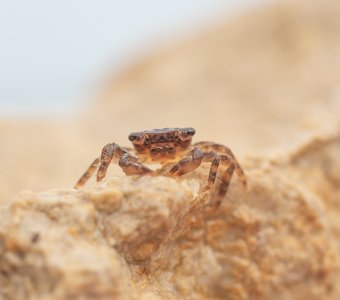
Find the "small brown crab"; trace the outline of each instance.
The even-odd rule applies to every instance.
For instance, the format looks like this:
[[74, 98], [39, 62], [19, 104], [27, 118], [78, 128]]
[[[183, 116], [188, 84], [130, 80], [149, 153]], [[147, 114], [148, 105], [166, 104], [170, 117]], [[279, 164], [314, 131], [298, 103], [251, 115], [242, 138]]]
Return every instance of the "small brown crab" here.
[[[101, 157], [96, 158], [76, 184], [75, 188], [80, 189], [95, 172], [98, 167], [97, 181], [101, 181], [104, 178], [109, 165], [113, 159], [117, 162], [126, 175], [152, 175], [163, 174], [171, 176], [180, 176], [188, 173], [196, 169], [203, 162], [209, 162], [211, 165], [207, 184], [200, 192], [204, 192], [210, 189], [214, 185], [216, 178], [218, 169], [220, 164], [226, 167], [221, 176], [221, 183], [218, 188], [216, 198], [213, 202], [218, 206], [227, 192], [234, 170], [242, 183], [246, 187], [247, 182], [244, 172], [240, 166], [231, 150], [226, 146], [212, 142], [199, 142], [192, 145], [191, 142], [192, 138], [195, 133], [195, 129], [189, 127], [187, 128], [172, 128], [156, 129], [139, 132], [131, 133], [128, 138], [133, 143], [134, 149], [122, 147], [114, 143], [107, 144], [102, 150]], [[158, 163], [162, 165], [161, 169], [154, 171], [143, 164], [144, 162], [149, 163]]]

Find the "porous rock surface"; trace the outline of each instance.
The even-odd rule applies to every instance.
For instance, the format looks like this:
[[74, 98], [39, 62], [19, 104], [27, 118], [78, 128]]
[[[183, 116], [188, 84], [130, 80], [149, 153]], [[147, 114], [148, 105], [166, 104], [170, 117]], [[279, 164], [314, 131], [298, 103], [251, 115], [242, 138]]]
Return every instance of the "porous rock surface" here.
[[226, 198], [217, 210], [208, 205], [214, 196], [214, 191], [200, 195], [199, 188], [207, 178], [208, 166], [203, 166], [198, 170], [179, 179], [161, 176], [130, 177], [116, 176], [77, 191], [73, 189], [51, 190], [39, 193], [23, 192], [15, 201], [9, 201], [2, 206], [0, 217], [0, 299], [274, 299], [337, 299], [336, 279], [339, 275], [339, 246], [340, 228], [335, 219], [339, 217], [340, 175], [340, 136], [335, 135], [322, 139], [315, 139], [291, 153], [288, 157], [277, 159], [248, 158], [242, 162], [248, 176], [248, 190], [244, 190], [235, 177]]

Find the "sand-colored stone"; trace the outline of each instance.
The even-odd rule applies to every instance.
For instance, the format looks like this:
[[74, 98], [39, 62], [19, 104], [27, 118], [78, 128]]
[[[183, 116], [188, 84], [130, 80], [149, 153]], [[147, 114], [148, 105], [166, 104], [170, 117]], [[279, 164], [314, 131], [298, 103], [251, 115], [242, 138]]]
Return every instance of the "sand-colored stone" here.
[[1, 211], [0, 236], [0, 294], [3, 299], [120, 299], [274, 299], [336, 299], [337, 281], [339, 274], [339, 246], [336, 239], [340, 231], [333, 218], [339, 215], [338, 201], [339, 198], [340, 136], [313, 142], [282, 160], [251, 159], [244, 161], [250, 186], [246, 192], [235, 179], [222, 206], [216, 210], [208, 206], [214, 193], [198, 194], [199, 184], [204, 185], [208, 169], [205, 165], [198, 171], [179, 179], [160, 176], [156, 177], [115, 177], [80, 191], [71, 189], [46, 191], [41, 193], [25, 192]]
[[[259, 8], [220, 25], [214, 29], [171, 48], [160, 50], [108, 81], [99, 100], [79, 114], [66, 120], [4, 121], [0, 122], [0, 299], [285, 299], [339, 299], [340, 256], [340, 59], [340, 4], [334, 0], [326, 3], [319, 1], [286, 1], [264, 8]], [[180, 179], [161, 177], [126, 178], [118, 167], [110, 167], [107, 181], [95, 185], [92, 180], [81, 192], [70, 189], [84, 170], [108, 141], [128, 145], [127, 135], [132, 131], [169, 126], [193, 126], [197, 131], [194, 141], [211, 140], [226, 144], [236, 153], [248, 176], [249, 186], [246, 194], [235, 177], [228, 195], [217, 212], [204, 205], [209, 202], [210, 194], [197, 198], [199, 185], [205, 184], [208, 171], [207, 165]], [[16, 195], [22, 189], [35, 190]]]

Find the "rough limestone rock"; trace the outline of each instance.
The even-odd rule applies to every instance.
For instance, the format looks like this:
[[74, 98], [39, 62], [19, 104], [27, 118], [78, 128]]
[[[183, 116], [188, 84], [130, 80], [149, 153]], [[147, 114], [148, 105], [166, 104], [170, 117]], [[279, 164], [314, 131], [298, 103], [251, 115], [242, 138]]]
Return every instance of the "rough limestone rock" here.
[[235, 177], [226, 198], [218, 209], [209, 206], [215, 191], [199, 194], [199, 186], [204, 184], [207, 177], [208, 166], [203, 166], [198, 170], [179, 179], [161, 176], [153, 177], [113, 177], [79, 191], [71, 189], [54, 190], [38, 193], [24, 192], [14, 201], [4, 204], [0, 216], [0, 299], [274, 299], [336, 299], [336, 287], [339, 274], [339, 225], [333, 221], [339, 216], [340, 176], [340, 135], [310, 142], [284, 158], [269, 160], [254, 158], [243, 161], [249, 183], [247, 191], [242, 188]]

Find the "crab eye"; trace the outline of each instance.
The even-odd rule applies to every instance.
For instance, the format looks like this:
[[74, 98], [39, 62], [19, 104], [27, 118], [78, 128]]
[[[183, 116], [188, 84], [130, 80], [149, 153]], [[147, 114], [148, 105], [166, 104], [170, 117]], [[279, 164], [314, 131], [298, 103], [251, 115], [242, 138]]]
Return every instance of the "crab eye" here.
[[193, 136], [195, 133], [195, 129], [193, 128], [185, 128], [185, 131], [187, 135]]
[[135, 141], [137, 139], [137, 135], [133, 133], [129, 135], [128, 138], [130, 141]]
[[137, 142], [142, 143], [143, 141], [143, 135], [137, 132], [134, 132], [130, 134], [129, 137], [128, 137], [131, 142]]
[[186, 141], [191, 140], [192, 137], [195, 133], [195, 129], [190, 127], [186, 128], [183, 128], [179, 130], [180, 134], [180, 138], [182, 141]]

